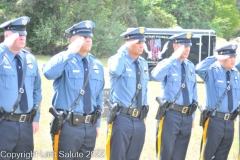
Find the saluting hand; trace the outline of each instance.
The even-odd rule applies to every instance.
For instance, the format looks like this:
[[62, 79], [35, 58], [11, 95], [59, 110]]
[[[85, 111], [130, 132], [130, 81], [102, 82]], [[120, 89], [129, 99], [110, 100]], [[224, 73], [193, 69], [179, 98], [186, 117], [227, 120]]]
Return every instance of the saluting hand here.
[[176, 58], [174, 59], [178, 59], [182, 54], [184, 50], [185, 46], [183, 45], [181, 45], [181, 46], [176, 49], [178, 50], [175, 50], [171, 57]]
[[78, 52], [80, 49], [84, 41], [84, 39], [81, 35], [81, 37], [77, 38], [72, 42], [69, 44], [68, 49], [70, 52], [75, 54], [78, 53]]
[[6, 36], [4, 42], [2, 43], [8, 47], [8, 48], [12, 46], [15, 40], [19, 37], [19, 33], [14, 33]]
[[216, 60], [221, 60], [219, 61], [224, 60], [230, 57], [229, 55], [216, 55], [214, 56], [218, 59]]

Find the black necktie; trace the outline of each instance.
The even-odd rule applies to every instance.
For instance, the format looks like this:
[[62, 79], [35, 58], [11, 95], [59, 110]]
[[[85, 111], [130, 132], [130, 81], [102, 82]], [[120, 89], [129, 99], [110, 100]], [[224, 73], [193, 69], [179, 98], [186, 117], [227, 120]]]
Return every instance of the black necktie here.
[[142, 87], [140, 83], [141, 73], [139, 66], [139, 64], [137, 60], [134, 61], [136, 68], [136, 86], [138, 90], [139, 88], [139, 91], [137, 97], [137, 108], [141, 108], [142, 106], [142, 88], [141, 90]]
[[186, 106], [190, 105], [189, 99], [189, 95], [186, 82], [185, 80], [185, 85], [184, 83], [183, 85], [186, 74], [184, 63], [185, 62], [182, 62], [182, 66], [181, 69], [182, 73], [182, 77], [181, 82], [184, 87], [182, 91], [183, 101], [183, 105]]
[[25, 85], [23, 85], [23, 89], [20, 89], [23, 75], [22, 65], [19, 55], [16, 55], [15, 57], [17, 61], [16, 66], [18, 77], [18, 85], [19, 91], [23, 91], [20, 102], [19, 101], [20, 109], [23, 113], [26, 113], [28, 109], [28, 104], [26, 92], [25, 87]]
[[[89, 81], [88, 82], [86, 86], [85, 91], [85, 92], [83, 96], [84, 102], [84, 111], [87, 115], [88, 114], [91, 112], [91, 93]], [[89, 73], [88, 64], [88, 62], [86, 58], [81, 59], [83, 60], [84, 74], [84, 84], [85, 84], [87, 77]]]
[[230, 84], [230, 75], [231, 77], [230, 73], [231, 75], [230, 71], [227, 71], [226, 74], [227, 86], [229, 89], [227, 93], [228, 95], [228, 108], [229, 112], [231, 112], [233, 108], [233, 101], [232, 90]]

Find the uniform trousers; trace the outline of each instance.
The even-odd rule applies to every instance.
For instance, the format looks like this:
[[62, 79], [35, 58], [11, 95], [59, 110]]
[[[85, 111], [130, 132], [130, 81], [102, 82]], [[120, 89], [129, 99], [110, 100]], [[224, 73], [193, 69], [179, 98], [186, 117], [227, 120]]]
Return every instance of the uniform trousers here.
[[112, 131], [112, 135], [110, 145], [110, 154], [111, 160], [138, 160], [140, 157], [143, 146], [144, 145], [146, 128], [145, 127], [144, 120], [140, 120], [139, 118], [135, 118], [125, 114], [121, 113], [117, 115], [116, 119], [113, 125]]
[[234, 122], [231, 120], [225, 120], [218, 118], [214, 117], [210, 117], [207, 133], [207, 139], [206, 144], [204, 147], [204, 160], [227, 160], [228, 155], [233, 141], [234, 135]]
[[61, 160], [86, 160], [91, 159], [91, 154], [95, 147], [96, 139], [96, 125], [91, 123], [82, 123], [78, 126], [71, 126], [68, 121], [63, 124], [60, 134], [58, 148], [58, 159]]
[[0, 123], [0, 160], [27, 160], [25, 159], [31, 160], [34, 154], [33, 149], [34, 149], [33, 140], [33, 130], [32, 123], [26, 122], [19, 122], [3, 120]]
[[166, 113], [164, 120], [162, 129], [161, 150], [160, 156], [161, 160], [185, 160], [185, 158], [190, 138], [191, 134], [192, 122], [192, 118], [191, 114], [190, 116], [174, 110], [168, 110]]

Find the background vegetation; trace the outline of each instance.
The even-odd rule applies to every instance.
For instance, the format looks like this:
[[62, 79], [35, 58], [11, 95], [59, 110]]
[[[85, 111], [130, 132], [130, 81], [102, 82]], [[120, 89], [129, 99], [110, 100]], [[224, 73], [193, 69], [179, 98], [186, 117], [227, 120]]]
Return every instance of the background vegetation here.
[[229, 38], [240, 36], [240, 18], [239, 14], [240, 8], [240, 0], [168, 0], [0, 0], [0, 23], [25, 15], [30, 17], [31, 21], [28, 26], [28, 33], [27, 46], [31, 48], [33, 53], [36, 54], [52, 55], [66, 48], [68, 43], [68, 39], [65, 34], [65, 30], [74, 24], [87, 19], [95, 22], [96, 26], [93, 39], [94, 43], [92, 53], [98, 57], [107, 57], [114, 54], [122, 41], [122, 39], [119, 35], [129, 27], [134, 27], [143, 26], [151, 28], [171, 28], [177, 26], [187, 29], [212, 29], [216, 31], [217, 35], [226, 39], [231, 39]]

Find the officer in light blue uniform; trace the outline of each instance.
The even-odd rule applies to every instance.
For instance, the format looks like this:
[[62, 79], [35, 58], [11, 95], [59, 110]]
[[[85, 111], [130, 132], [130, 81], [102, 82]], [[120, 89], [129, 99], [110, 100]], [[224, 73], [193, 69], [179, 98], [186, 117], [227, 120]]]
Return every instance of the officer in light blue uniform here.
[[236, 55], [237, 44], [229, 44], [216, 49], [217, 55], [213, 56], [207, 58], [201, 62], [196, 66], [196, 73], [202, 78], [205, 83], [206, 95], [206, 109], [210, 110], [208, 113], [209, 118], [206, 122], [204, 126], [204, 134], [206, 134], [206, 137], [202, 139], [201, 159], [226, 160], [232, 144], [234, 135], [234, 123], [233, 121], [236, 117], [238, 113], [238, 106], [240, 99], [240, 94], [239, 75], [235, 67], [234, 69], [237, 53]]
[[[164, 101], [169, 101], [168, 110], [165, 115], [164, 121], [163, 121], [161, 127], [158, 123], [157, 132], [157, 158], [163, 160], [184, 160], [186, 155], [191, 133], [191, 129], [193, 124], [193, 117], [194, 111], [190, 108], [193, 103], [197, 103], [197, 91], [195, 69], [194, 64], [190, 61], [187, 58], [190, 52], [190, 48], [192, 45], [191, 41], [192, 33], [181, 33], [168, 38], [173, 42], [174, 52], [171, 57], [165, 59], [159, 62], [156, 66], [151, 73], [154, 80], [160, 82], [161, 88], [164, 90], [161, 99]], [[182, 86], [182, 91], [179, 90]]]
[[[110, 153], [107, 153], [108, 159], [115, 160], [122, 160], [139, 159], [141, 153], [145, 138], [145, 130], [146, 130], [144, 122], [145, 116], [141, 117], [140, 114], [146, 114], [148, 109], [147, 94], [147, 86], [149, 78], [148, 71], [148, 66], [146, 61], [140, 56], [143, 51], [145, 39], [143, 34], [146, 32], [146, 28], [142, 27], [137, 28], [129, 29], [121, 35], [125, 38], [125, 44], [120, 47], [116, 54], [109, 58], [108, 62], [108, 66], [110, 77], [110, 82], [111, 86], [110, 91], [110, 99], [112, 103], [118, 103], [121, 107], [120, 112], [116, 117], [115, 121], [112, 128], [112, 133], [107, 134], [111, 136], [110, 147]], [[136, 91], [138, 93], [136, 96]]]
[[[70, 117], [67, 118], [65, 123], [62, 125], [59, 137], [59, 143], [54, 142], [54, 148], [58, 148], [58, 158], [63, 160], [90, 159], [91, 157], [91, 152], [94, 150], [96, 139], [100, 125], [100, 118], [96, 117], [96, 113], [102, 109], [104, 81], [104, 72], [103, 67], [100, 61], [96, 59], [97, 58], [88, 52], [91, 50], [92, 44], [93, 30], [95, 25], [91, 20], [85, 20], [87, 21], [82, 21], [74, 25], [65, 31], [70, 37], [71, 42], [66, 51], [63, 51], [52, 57], [47, 63], [43, 65], [43, 72], [46, 78], [53, 81], [54, 95], [52, 101], [52, 105], [59, 111], [65, 111], [69, 112], [73, 110]], [[74, 108], [72, 108], [73, 105], [80, 93], [83, 94]], [[95, 118], [99, 118], [97, 122], [93, 122]], [[67, 158], [67, 154], [72, 156], [68, 157]], [[85, 88], [83, 86], [87, 84]]]
[[[9, 158], [6, 153], [22, 153], [29, 154], [33, 153], [33, 133], [37, 133], [39, 125], [38, 124], [40, 116], [39, 106], [42, 99], [41, 92], [41, 81], [38, 68], [37, 61], [31, 53], [23, 49], [26, 43], [26, 26], [30, 19], [26, 15], [13, 20], [8, 21], [0, 25], [0, 28], [4, 28], [4, 35], [5, 39], [3, 43], [0, 44], [0, 115], [0, 150], [1, 152], [0, 159], [17, 159], [11, 156]], [[27, 157], [23, 155], [18, 159], [32, 159], [32, 157], [28, 155]]]

